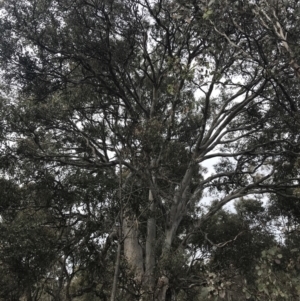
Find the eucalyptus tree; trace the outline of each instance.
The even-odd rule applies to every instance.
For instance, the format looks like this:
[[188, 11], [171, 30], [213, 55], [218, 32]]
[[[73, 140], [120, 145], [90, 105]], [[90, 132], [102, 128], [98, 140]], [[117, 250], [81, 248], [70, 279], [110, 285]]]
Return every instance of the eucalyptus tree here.
[[[31, 163], [42, 172], [50, 170], [55, 180], [68, 181], [68, 175], [76, 170], [98, 180], [98, 191], [107, 191], [107, 181], [114, 184], [113, 192], [105, 194], [104, 200], [93, 199], [94, 208], [101, 214], [100, 202], [110, 209], [110, 226], [114, 231], [101, 230], [108, 243], [99, 245], [97, 252], [105, 252], [107, 247], [115, 253], [115, 276], [111, 286], [111, 299], [165, 300], [175, 297], [187, 283], [177, 278], [176, 269], [188, 273], [188, 264], [194, 237], [202, 228], [223, 206], [236, 199], [250, 195], [261, 195], [280, 192], [298, 187], [298, 175], [295, 164], [283, 179], [277, 171], [285, 161], [295, 160], [299, 153], [298, 114], [298, 80], [297, 53], [290, 44], [279, 20], [281, 9], [273, 19], [274, 7], [264, 0], [260, 5], [248, 1], [154, 1], [142, 0], [108, 1], [104, 0], [20, 1], [2, 1], [1, 38], [1, 61], [4, 79], [11, 89], [10, 102], [6, 107], [7, 153], [20, 163], [19, 182], [25, 181], [23, 168], [34, 174], [38, 171], [29, 168]], [[215, 197], [216, 201], [206, 211], [202, 201], [205, 194]], [[77, 209], [89, 216], [89, 206], [80, 198]], [[204, 166], [215, 162], [214, 171], [208, 174]], [[111, 236], [117, 240], [118, 249], [110, 240]], [[123, 276], [118, 290], [118, 276], [121, 272]], [[292, 24], [286, 24], [286, 30], [292, 30]], [[299, 5], [289, 0], [297, 10]], [[84, 231], [78, 236], [84, 241]], [[78, 264], [85, 260], [78, 258]]]

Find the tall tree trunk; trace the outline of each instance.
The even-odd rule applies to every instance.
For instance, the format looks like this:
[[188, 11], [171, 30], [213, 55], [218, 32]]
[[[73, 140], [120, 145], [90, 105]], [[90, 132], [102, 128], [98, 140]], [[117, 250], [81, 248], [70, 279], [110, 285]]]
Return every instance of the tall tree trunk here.
[[[182, 219], [186, 213], [188, 202], [190, 198], [190, 185], [196, 166], [195, 162], [191, 161], [179, 186], [177, 191], [175, 193], [166, 230], [165, 231], [165, 239], [163, 248], [162, 253], [162, 258], [169, 256], [173, 240], [176, 234], [178, 228]], [[155, 301], [167, 301], [167, 292], [169, 288], [169, 280], [166, 275], [162, 275], [158, 280], [155, 296]], [[171, 299], [173, 300], [174, 295]]]

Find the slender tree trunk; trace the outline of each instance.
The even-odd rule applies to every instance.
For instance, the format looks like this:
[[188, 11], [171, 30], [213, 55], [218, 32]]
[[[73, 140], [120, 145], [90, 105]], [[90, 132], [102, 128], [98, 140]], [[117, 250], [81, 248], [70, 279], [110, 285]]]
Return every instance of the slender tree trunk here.
[[118, 244], [117, 253], [114, 275], [110, 301], [115, 301], [117, 292], [118, 280], [120, 265], [121, 252], [122, 236], [122, 232], [123, 212], [123, 203], [122, 188], [123, 184], [122, 171], [122, 166], [120, 163], [119, 187], [119, 198], [120, 206], [121, 210], [119, 216], [119, 225], [120, 225], [117, 230], [117, 246]]
[[154, 215], [155, 213], [155, 204], [152, 192], [153, 191], [149, 190], [149, 202], [151, 203], [150, 208], [150, 216], [147, 221], [147, 228], [146, 247], [145, 254], [146, 252], [145, 265], [145, 275], [143, 280], [144, 282], [144, 291], [145, 295], [144, 300], [153, 300], [155, 287], [154, 269], [155, 267], [155, 256], [156, 234], [156, 219]]
[[[149, 195], [148, 199], [149, 205], [149, 216], [147, 220], [147, 234], [146, 238], [145, 259], [145, 273], [143, 281], [143, 291], [144, 295], [143, 300], [152, 301], [154, 300], [155, 284], [155, 278], [154, 271], [155, 267], [156, 243], [156, 219], [155, 215], [156, 211], [156, 200], [154, 199], [153, 192], [150, 187], [149, 191]], [[151, 168], [154, 168], [157, 163], [155, 159], [151, 159]], [[155, 102], [157, 97], [155, 88], [153, 91], [153, 101]], [[156, 179], [154, 175], [152, 175], [152, 182], [154, 187], [156, 183]], [[155, 103], [153, 104], [151, 111], [151, 117], [154, 113]]]
[[110, 301], [115, 301], [117, 291], [118, 279], [120, 263], [121, 251], [121, 247], [120, 238], [119, 236], [118, 243], [117, 256], [115, 265], [115, 269], [113, 281], [113, 285], [112, 288]]

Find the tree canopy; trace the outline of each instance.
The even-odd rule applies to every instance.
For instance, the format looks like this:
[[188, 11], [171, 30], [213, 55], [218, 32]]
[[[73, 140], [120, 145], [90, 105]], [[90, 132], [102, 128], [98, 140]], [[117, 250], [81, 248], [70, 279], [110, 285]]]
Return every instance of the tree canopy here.
[[[254, 1], [214, 0], [210, 1], [150, 0], [3, 0], [1, 4], [0, 66], [2, 71], [0, 140], [1, 196], [0, 272], [3, 283], [0, 295], [4, 300], [75, 300], [206, 300], [209, 296], [226, 297], [232, 289], [234, 299], [243, 291], [244, 297], [265, 300], [298, 297], [298, 262], [296, 256], [299, 214], [299, 104], [300, 54], [299, 50], [300, 4], [296, 1]], [[223, 207], [235, 203], [235, 209], [229, 211]]]

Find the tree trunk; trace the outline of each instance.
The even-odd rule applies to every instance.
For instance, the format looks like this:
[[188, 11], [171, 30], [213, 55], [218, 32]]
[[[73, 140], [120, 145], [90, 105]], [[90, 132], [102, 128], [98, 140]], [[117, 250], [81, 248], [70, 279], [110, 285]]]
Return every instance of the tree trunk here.
[[132, 217], [125, 216], [123, 220], [123, 224], [124, 246], [124, 254], [127, 261], [130, 269], [134, 274], [134, 279], [137, 283], [141, 285], [144, 273], [143, 260], [143, 253], [142, 248], [138, 240], [138, 221]]
[[143, 300], [153, 300], [155, 285], [154, 271], [155, 265], [155, 255], [156, 233], [156, 219], [154, 215], [155, 213], [155, 205], [153, 197], [151, 190], [149, 190], [149, 202], [151, 203], [150, 208], [150, 216], [147, 221], [147, 228], [146, 247], [145, 251], [146, 255], [145, 260], [145, 275], [143, 280], [144, 284], [143, 287], [143, 291], [144, 295]]
[[119, 240], [120, 238], [119, 236], [118, 241], [117, 258], [116, 257], [115, 269], [113, 281], [113, 285], [111, 295], [110, 301], [115, 301], [117, 290], [118, 279], [119, 273], [120, 264], [121, 252], [121, 244]]

